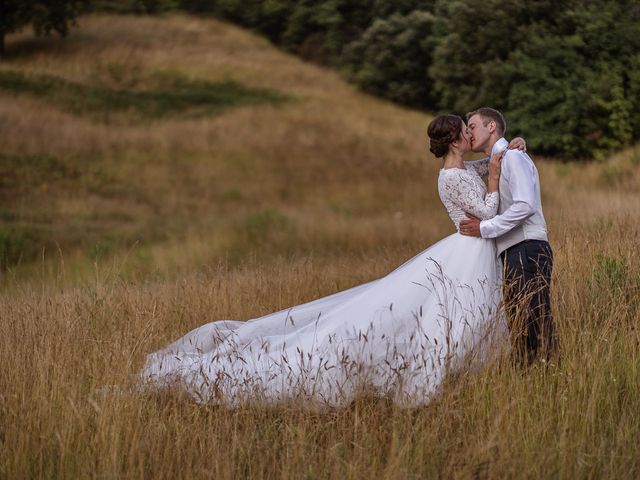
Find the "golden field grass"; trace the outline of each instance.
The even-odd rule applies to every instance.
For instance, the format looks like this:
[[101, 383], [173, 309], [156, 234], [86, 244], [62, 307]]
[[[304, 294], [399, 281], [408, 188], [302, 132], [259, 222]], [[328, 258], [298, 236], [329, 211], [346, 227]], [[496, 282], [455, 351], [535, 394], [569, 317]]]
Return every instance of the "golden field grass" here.
[[543, 200], [555, 255], [553, 297], [562, 350], [562, 364], [523, 372], [503, 361], [448, 380], [437, 399], [424, 408], [403, 409], [378, 399], [362, 398], [349, 407], [314, 413], [295, 403], [277, 408], [244, 407], [233, 410], [196, 403], [177, 392], [164, 395], [127, 394], [102, 396], [95, 392], [104, 385], [125, 385], [142, 365], [146, 355], [202, 323], [224, 318], [247, 319], [375, 279], [454, 230], [435, 191], [439, 163], [428, 154], [425, 132], [429, 117], [359, 93], [334, 72], [305, 64], [246, 31], [215, 21], [183, 16], [152, 18], [85, 16], [66, 41], [33, 41], [27, 33], [8, 37], [8, 57], [0, 62], [0, 72], [55, 76], [66, 81], [120, 90], [145, 91], [157, 74], [210, 82], [230, 80], [247, 87], [289, 95], [288, 102], [236, 106], [211, 114], [183, 113], [150, 119], [128, 110], [102, 116], [67, 111], [54, 99], [0, 92], [0, 230], [8, 240], [31, 246], [32, 254], [15, 260], [2, 275], [0, 303], [0, 478], [637, 478], [640, 474], [640, 379], [639, 287], [640, 149], [632, 147], [601, 162], [569, 163], [537, 158], [543, 188]]

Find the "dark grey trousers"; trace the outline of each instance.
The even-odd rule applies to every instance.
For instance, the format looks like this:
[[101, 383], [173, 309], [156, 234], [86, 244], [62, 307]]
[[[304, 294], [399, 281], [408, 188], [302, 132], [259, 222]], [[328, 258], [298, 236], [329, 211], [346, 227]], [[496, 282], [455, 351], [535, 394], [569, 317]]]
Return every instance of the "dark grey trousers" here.
[[527, 365], [537, 358], [548, 360], [557, 349], [557, 341], [551, 309], [550, 287], [553, 262], [553, 255], [549, 242], [536, 240], [526, 240], [509, 248], [501, 254], [503, 265], [503, 291], [514, 357], [517, 363]]

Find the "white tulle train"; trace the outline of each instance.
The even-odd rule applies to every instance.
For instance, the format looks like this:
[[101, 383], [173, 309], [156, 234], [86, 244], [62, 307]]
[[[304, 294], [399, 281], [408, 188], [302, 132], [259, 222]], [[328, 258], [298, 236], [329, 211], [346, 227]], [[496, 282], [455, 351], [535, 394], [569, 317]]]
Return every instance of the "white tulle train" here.
[[198, 400], [234, 405], [247, 402], [277, 402], [293, 398], [303, 398], [329, 405], [349, 403], [360, 391], [389, 396], [399, 403], [413, 405], [428, 402], [448, 372], [482, 364], [488, 355], [503, 345], [507, 330], [499, 310], [500, 292], [500, 273], [493, 241], [461, 236], [456, 233], [440, 241], [380, 279], [310, 302], [245, 322], [225, 320], [213, 322], [197, 328], [164, 349], [149, 355], [141, 375], [148, 386], [159, 387], [177, 384], [186, 389]]

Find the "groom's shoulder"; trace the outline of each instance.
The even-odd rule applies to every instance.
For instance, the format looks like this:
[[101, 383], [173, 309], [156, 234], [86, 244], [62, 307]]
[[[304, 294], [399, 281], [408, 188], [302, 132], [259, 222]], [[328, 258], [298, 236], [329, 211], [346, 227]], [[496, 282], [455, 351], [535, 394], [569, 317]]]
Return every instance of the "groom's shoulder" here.
[[517, 149], [507, 149], [503, 158], [504, 161], [505, 159], [510, 161], [514, 159], [526, 160], [527, 161], [532, 162], [532, 160], [526, 152], [522, 152], [521, 150]]
[[505, 164], [508, 168], [512, 164], [516, 162], [523, 162], [527, 165], [534, 169], [536, 168], [534, 163], [528, 154], [517, 149], [513, 149], [511, 150], [507, 150], [502, 160], [503, 166], [504, 168]]

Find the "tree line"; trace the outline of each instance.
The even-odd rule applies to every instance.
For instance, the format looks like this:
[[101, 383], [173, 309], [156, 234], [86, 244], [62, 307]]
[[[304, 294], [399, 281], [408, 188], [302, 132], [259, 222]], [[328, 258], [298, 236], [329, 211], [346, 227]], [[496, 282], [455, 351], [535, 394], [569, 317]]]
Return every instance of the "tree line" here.
[[[532, 150], [543, 154], [577, 158], [598, 156], [640, 139], [640, 3], [636, 0], [400, 0], [58, 0], [40, 1], [0, 0], [0, 34], [7, 31], [5, 18], [7, 5], [45, 4], [58, 7], [71, 19], [82, 8], [90, 10], [150, 14], [179, 9], [198, 15], [213, 15], [253, 29], [268, 37], [273, 43], [310, 61], [332, 66], [364, 90], [404, 105], [436, 112], [442, 111], [463, 113], [484, 105], [496, 107], [507, 115], [509, 135], [523, 135]], [[40, 29], [67, 32], [52, 22], [42, 24], [42, 12], [47, 9], [40, 8]]]

